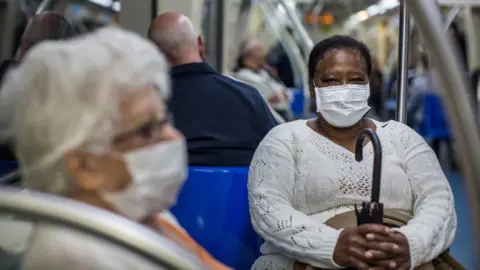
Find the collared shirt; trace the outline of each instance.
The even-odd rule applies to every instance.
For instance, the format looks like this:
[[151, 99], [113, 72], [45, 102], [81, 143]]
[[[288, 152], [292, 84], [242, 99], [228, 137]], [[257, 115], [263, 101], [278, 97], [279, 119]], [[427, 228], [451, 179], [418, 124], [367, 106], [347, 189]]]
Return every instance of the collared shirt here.
[[268, 106], [256, 89], [243, 83], [222, 75], [218, 73], [206, 63], [191, 63], [173, 67], [171, 71], [172, 81], [172, 97], [169, 103], [169, 107], [174, 117], [175, 126], [183, 133], [187, 141], [190, 165], [211, 166], [248, 166], [258, 145], [265, 135], [277, 124]]
[[218, 261], [214, 258], [202, 247], [193, 239], [189, 236], [187, 232], [180, 227], [176, 222], [173, 222], [167, 218], [163, 215], [157, 215], [155, 218], [155, 223], [157, 228], [168, 237], [169, 237], [188, 251], [197, 256], [200, 261], [205, 264], [205, 266], [212, 270], [230, 270], [232, 269]]
[[281, 111], [288, 111], [290, 108], [290, 104], [288, 98], [284, 96], [286, 89], [284, 85], [276, 81], [264, 70], [256, 71], [247, 68], [243, 68], [239, 70], [234, 74], [235, 78], [243, 82], [256, 88], [263, 97], [267, 102], [272, 96], [276, 95], [280, 97], [280, 101], [276, 103], [269, 104], [275, 109]]

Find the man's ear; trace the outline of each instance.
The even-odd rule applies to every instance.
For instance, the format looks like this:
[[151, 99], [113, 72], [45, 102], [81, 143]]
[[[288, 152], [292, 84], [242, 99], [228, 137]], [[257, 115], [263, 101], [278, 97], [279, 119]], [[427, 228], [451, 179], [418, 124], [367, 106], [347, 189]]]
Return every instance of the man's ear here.
[[205, 49], [204, 40], [202, 36], [200, 34], [197, 39], [198, 46], [199, 50], [199, 54], [202, 59], [205, 59]]
[[71, 176], [76, 186], [85, 191], [92, 191], [100, 189], [104, 185], [105, 181], [104, 177], [98, 169], [98, 165], [94, 154], [81, 150], [70, 150], [65, 154], [64, 159], [66, 172]]

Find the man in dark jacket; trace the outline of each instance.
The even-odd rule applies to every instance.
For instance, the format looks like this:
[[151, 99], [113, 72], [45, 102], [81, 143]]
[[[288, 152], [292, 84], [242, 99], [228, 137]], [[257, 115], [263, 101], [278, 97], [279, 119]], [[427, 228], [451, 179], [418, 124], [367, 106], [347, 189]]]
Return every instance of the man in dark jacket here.
[[276, 124], [268, 106], [260, 95], [257, 90], [245, 84], [217, 73], [214, 69], [204, 62], [204, 42], [202, 37], [198, 35], [190, 19], [181, 13], [173, 12], [167, 12], [157, 17], [152, 23], [148, 32], [149, 37], [166, 56], [172, 66], [171, 72], [173, 88], [173, 95], [169, 103], [169, 108], [173, 114], [176, 127], [183, 133], [187, 140], [190, 165], [215, 166], [249, 166], [252, 157], [258, 145], [263, 138]]

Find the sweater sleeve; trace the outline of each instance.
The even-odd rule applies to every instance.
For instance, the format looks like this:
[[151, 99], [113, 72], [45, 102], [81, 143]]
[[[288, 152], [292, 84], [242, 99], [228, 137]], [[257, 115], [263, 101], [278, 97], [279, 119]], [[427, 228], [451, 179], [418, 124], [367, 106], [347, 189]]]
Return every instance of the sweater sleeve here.
[[314, 221], [312, 218], [301, 212], [296, 210], [292, 204], [294, 193], [295, 175], [296, 167], [292, 149], [293, 141], [287, 137], [283, 138], [276, 136], [285, 125], [281, 125], [270, 132], [262, 142], [255, 153], [250, 167], [248, 187], [250, 210], [253, 227], [264, 239], [279, 250], [283, 255], [316, 267], [326, 269], [342, 269], [333, 260], [333, 253], [340, 231]]
[[405, 131], [401, 133], [401, 140], [405, 153], [403, 166], [409, 179], [414, 196], [414, 203], [413, 212], [414, 218], [409, 221], [407, 225], [397, 230], [405, 235], [409, 243], [412, 264], [412, 268], [432, 260], [448, 248], [453, 241], [456, 232], [457, 222], [452, 191], [447, 179], [441, 168], [434, 152], [424, 140], [416, 132], [405, 126]]

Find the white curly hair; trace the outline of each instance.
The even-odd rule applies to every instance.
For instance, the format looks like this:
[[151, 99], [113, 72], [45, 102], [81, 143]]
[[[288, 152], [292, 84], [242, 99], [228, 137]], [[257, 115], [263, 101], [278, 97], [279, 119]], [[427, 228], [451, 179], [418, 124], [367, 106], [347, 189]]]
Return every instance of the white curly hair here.
[[0, 93], [0, 104], [3, 116], [7, 118], [7, 129], [9, 137], [14, 139], [16, 153], [19, 160], [25, 187], [58, 194], [65, 192], [72, 186], [64, 169], [64, 155], [68, 150], [79, 148], [100, 151], [108, 149], [115, 132], [119, 114], [119, 98], [149, 86], [155, 87], [163, 99], [167, 99], [170, 93], [169, 69], [165, 59], [155, 46], [147, 40], [133, 33], [117, 28], [104, 28], [90, 34], [66, 41], [46, 41], [33, 48], [28, 54], [20, 66], [9, 73]]

